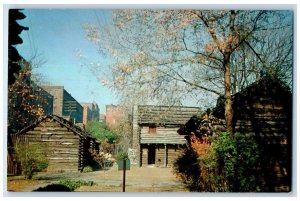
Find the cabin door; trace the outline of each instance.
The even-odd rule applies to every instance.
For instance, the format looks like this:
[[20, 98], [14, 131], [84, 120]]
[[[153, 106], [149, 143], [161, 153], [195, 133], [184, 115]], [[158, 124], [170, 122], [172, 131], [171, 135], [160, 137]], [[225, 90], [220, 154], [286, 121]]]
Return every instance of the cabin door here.
[[155, 164], [155, 154], [156, 150], [155, 149], [155, 145], [149, 145], [148, 148], [148, 165]]

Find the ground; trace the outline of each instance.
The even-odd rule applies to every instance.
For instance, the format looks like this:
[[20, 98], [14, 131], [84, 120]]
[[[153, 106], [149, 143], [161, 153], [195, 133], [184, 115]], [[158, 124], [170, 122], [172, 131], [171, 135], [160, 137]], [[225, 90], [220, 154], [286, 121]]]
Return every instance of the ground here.
[[[53, 183], [56, 183], [61, 180], [66, 179], [72, 179], [88, 181], [91, 181], [95, 184], [92, 186], [82, 186], [75, 190], [79, 192], [122, 192], [122, 184], [123, 172], [118, 170], [117, 166], [113, 166], [111, 169], [104, 171], [96, 171], [88, 173], [68, 173], [52, 174], [40, 173], [34, 176], [34, 180], [28, 181], [24, 180], [19, 177], [9, 177], [7, 183], [7, 191], [17, 191], [25, 192], [32, 191], [40, 187], [43, 187]], [[173, 174], [171, 168], [143, 167], [131, 167], [131, 169], [126, 172], [126, 192], [188, 192], [183, 183]]]

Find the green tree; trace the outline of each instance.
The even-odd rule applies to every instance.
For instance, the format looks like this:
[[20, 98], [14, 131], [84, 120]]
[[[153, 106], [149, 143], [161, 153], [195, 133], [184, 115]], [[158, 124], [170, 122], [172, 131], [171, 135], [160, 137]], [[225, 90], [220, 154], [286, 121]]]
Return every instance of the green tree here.
[[86, 129], [91, 135], [97, 139], [102, 142], [106, 142], [112, 144], [116, 142], [119, 138], [119, 136], [115, 133], [111, 131], [106, 127], [101, 124], [100, 122], [96, 121], [91, 121], [87, 123]]

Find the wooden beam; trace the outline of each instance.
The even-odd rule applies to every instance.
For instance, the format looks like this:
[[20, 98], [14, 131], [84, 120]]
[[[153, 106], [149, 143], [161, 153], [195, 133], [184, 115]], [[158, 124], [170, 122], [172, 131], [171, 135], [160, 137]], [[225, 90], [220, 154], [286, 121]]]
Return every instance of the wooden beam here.
[[168, 167], [167, 166], [167, 146], [168, 145], [164, 144], [165, 152], [164, 164], [164, 168]]

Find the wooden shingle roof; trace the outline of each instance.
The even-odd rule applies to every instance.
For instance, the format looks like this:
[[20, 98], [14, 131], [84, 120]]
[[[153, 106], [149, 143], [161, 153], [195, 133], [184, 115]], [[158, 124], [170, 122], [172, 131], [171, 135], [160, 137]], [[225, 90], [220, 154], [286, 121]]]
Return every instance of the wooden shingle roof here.
[[41, 118], [32, 124], [15, 133], [15, 135], [21, 135], [25, 133], [33, 128], [39, 124], [47, 119], [51, 119], [56, 122], [70, 130], [75, 133], [82, 138], [87, 139], [87, 138], [96, 139], [90, 135], [91, 134], [87, 132], [78, 126], [67, 120], [59, 116], [55, 115], [49, 115]]
[[196, 107], [173, 106], [162, 106], [144, 105], [140, 105], [142, 106], [138, 106], [138, 124], [140, 125], [144, 125], [171, 126], [178, 126], [183, 125], [194, 115], [196, 115], [200, 113], [200, 108]]

